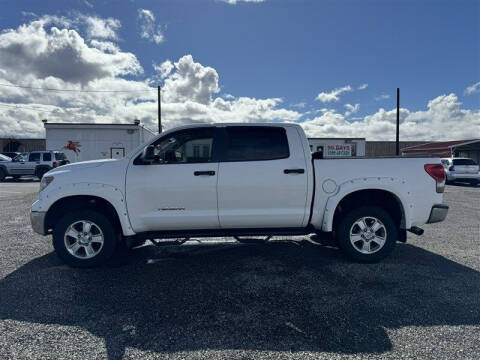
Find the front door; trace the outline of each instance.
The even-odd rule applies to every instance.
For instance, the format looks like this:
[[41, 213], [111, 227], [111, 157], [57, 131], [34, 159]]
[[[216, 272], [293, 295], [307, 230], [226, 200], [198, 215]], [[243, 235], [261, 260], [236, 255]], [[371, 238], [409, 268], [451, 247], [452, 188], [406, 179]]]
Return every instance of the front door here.
[[126, 190], [127, 206], [133, 230], [137, 232], [171, 230], [202, 229], [219, 229], [216, 188], [219, 164], [215, 154], [215, 127], [202, 127], [193, 129], [180, 130], [160, 138], [153, 143], [155, 158], [152, 162], [144, 162], [139, 155], [130, 165], [127, 172]]
[[218, 193], [219, 221], [222, 228], [282, 228], [301, 227], [306, 217], [308, 180], [307, 165], [298, 133], [294, 127], [250, 126], [230, 126], [225, 129], [226, 136], [225, 153], [219, 168]]
[[[29, 153], [22, 153], [15, 158], [12, 162], [8, 164], [9, 172], [12, 175], [33, 175], [36, 164], [36, 161], [33, 161], [37, 156], [40, 160], [40, 153], [31, 153], [29, 157]], [[32, 154], [37, 154], [35, 155], [32, 158]], [[29, 161], [31, 156], [32, 161]]]

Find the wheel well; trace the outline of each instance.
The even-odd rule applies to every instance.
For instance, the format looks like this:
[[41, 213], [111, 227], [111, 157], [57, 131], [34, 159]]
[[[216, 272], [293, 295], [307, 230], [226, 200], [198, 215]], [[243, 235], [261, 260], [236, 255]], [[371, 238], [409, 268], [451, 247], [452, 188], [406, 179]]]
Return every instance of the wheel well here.
[[45, 224], [46, 229], [49, 231], [54, 228], [56, 224], [64, 214], [80, 210], [91, 209], [98, 211], [111, 220], [113, 225], [116, 230], [121, 232], [121, 226], [117, 212], [111, 203], [101, 197], [80, 195], [78, 196], [70, 196], [58, 200], [51, 206], [46, 215]]
[[392, 193], [388, 191], [376, 189], [367, 189], [353, 192], [344, 197], [336, 207], [333, 220], [333, 229], [336, 229], [338, 224], [342, 218], [348, 211], [361, 206], [378, 206], [386, 210], [400, 228], [404, 224], [405, 216], [403, 207], [400, 200]]

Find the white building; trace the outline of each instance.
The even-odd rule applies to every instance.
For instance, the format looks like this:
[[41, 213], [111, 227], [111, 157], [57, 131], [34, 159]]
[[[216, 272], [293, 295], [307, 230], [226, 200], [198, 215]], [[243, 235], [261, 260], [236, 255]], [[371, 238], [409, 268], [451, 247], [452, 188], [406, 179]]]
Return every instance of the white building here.
[[341, 157], [365, 157], [365, 145], [366, 143], [365, 138], [309, 138], [310, 148], [312, 152], [322, 151], [324, 155], [324, 158]]
[[46, 132], [46, 150], [54, 150], [63, 151], [71, 162], [99, 159], [118, 158], [124, 157], [128, 152], [152, 138], [156, 134], [142, 126], [138, 120], [131, 124], [67, 123], [49, 123], [44, 120], [44, 125]]

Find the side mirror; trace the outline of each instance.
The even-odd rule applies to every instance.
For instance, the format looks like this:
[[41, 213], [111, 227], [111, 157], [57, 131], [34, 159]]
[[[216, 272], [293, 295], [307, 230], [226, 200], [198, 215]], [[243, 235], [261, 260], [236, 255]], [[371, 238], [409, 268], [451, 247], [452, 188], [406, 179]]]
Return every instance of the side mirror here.
[[141, 160], [146, 162], [150, 162], [154, 160], [155, 158], [155, 147], [152, 145], [150, 145], [145, 148], [141, 157]]
[[323, 159], [323, 152], [321, 151], [317, 151], [313, 153], [312, 154], [312, 159], [316, 160], [321, 159]]

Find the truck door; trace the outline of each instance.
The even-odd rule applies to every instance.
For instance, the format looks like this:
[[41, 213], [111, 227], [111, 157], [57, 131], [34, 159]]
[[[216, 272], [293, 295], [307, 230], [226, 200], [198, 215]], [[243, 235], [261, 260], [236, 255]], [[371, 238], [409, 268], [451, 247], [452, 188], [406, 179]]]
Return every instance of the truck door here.
[[222, 228], [274, 228], [301, 227], [306, 214], [307, 200], [308, 177], [306, 160], [298, 133], [294, 127], [252, 126], [229, 126], [224, 129], [225, 139], [224, 143], [225, 151], [219, 166], [218, 193], [219, 220]]
[[180, 130], [160, 138], [152, 144], [154, 146], [155, 160], [149, 163], [143, 163], [139, 155], [130, 165], [127, 172], [126, 187], [127, 206], [131, 224], [135, 232], [149, 231], [199, 229], [215, 229], [219, 228], [217, 204], [217, 192], [218, 160], [216, 160], [216, 142], [215, 137], [216, 131], [214, 127], [201, 127], [192, 129]]

